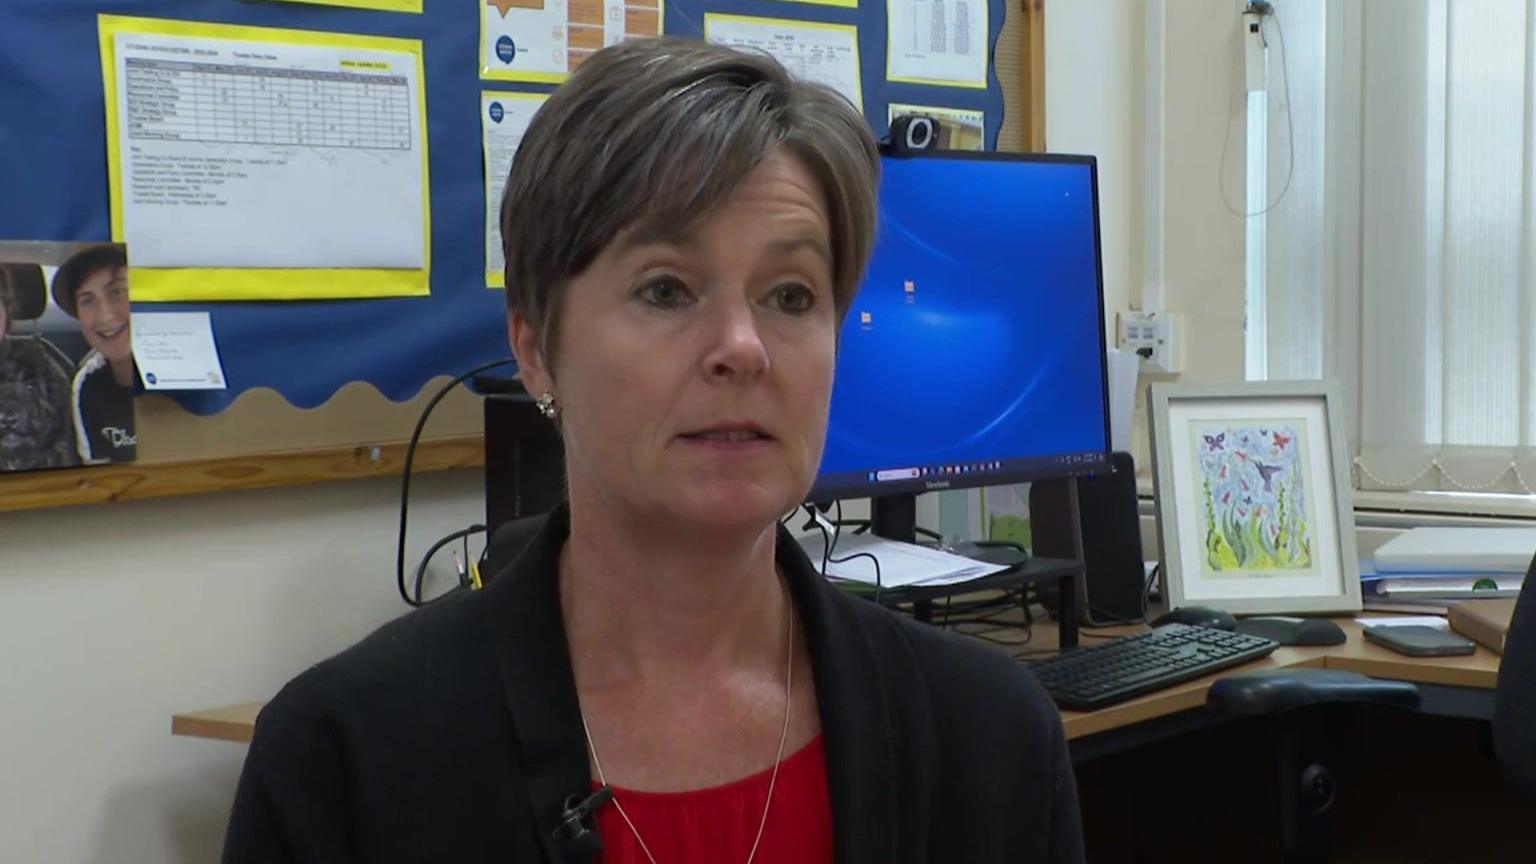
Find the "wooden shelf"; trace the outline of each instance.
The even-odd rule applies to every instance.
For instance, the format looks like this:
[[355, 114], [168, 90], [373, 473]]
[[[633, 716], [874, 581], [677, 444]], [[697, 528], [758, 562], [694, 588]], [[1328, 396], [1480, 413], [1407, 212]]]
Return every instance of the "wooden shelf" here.
[[[399, 476], [403, 470], [406, 442], [384, 442], [231, 457], [148, 464], [138, 463], [0, 475], [0, 512], [132, 500], [243, 489], [266, 488], [382, 476]], [[412, 474], [484, 465], [483, 436], [474, 434], [419, 441]]]

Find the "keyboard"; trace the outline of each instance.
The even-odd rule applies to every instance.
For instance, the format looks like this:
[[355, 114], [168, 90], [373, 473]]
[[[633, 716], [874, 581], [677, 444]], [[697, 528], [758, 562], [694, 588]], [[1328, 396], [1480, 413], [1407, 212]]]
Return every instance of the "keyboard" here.
[[1065, 652], [1054, 659], [1030, 664], [1030, 668], [1060, 707], [1077, 710], [1093, 710], [1269, 655], [1279, 644], [1273, 640], [1214, 629], [1170, 623], [1147, 633]]

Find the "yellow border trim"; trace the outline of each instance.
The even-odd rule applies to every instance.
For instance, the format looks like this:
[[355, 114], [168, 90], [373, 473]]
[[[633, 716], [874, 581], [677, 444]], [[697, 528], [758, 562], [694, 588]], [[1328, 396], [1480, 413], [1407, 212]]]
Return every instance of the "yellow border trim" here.
[[857, 9], [859, 5], [859, 0], [786, 0], [786, 2], [797, 2], [812, 5], [817, 5], [842, 8]]
[[99, 48], [104, 83], [112, 240], [124, 242], [122, 172], [119, 156], [120, 124], [117, 112], [115, 65], [115, 35], [125, 33], [374, 50], [413, 54], [417, 77], [417, 109], [421, 138], [424, 266], [420, 269], [129, 268], [135, 301], [188, 301], [370, 298], [430, 295], [431, 243], [430, 189], [424, 57], [421, 40], [239, 25], [229, 25], [101, 14], [98, 18]]
[[321, 5], [419, 14], [423, 13], [423, 0], [275, 0], [278, 2], [301, 3], [312, 5]]
[[710, 24], [716, 21], [729, 21], [745, 23], [763, 24], [780, 27], [845, 32], [851, 35], [853, 40], [853, 61], [855, 66], [857, 87], [855, 107], [862, 113], [864, 109], [862, 61], [859, 46], [857, 25], [792, 19], [722, 13], [706, 13], [704, 17], [704, 39], [710, 41]]
[[[892, 72], [892, 57], [894, 53], [891, 46], [892, 32], [888, 26], [887, 31], [887, 57], [886, 80], [890, 82], [915, 84], [939, 87], [952, 87], [970, 89], [987, 89], [987, 76], [991, 70], [991, 61], [992, 43], [988, 41], [986, 51], [983, 56], [982, 77], [978, 80], [955, 81], [916, 77], [897, 77]], [[988, 3], [981, 1], [982, 21], [981, 33], [983, 39], [990, 40], [990, 12]], [[886, 0], [888, 18], [895, 14], [893, 8], [898, 0]]]
[[[484, 112], [485, 100], [489, 98], [538, 102], [542, 103], [548, 99], [548, 94], [493, 90], [482, 90], [480, 96], [481, 112], [480, 121], [482, 128], [481, 142], [482, 146], [482, 161], [484, 177], [490, 177], [489, 155], [485, 145], [485, 128], [486, 118]], [[505, 272], [486, 269], [486, 289], [504, 289]], [[486, 201], [484, 206], [489, 207], [490, 202]], [[483, 239], [490, 241], [488, 237]]]

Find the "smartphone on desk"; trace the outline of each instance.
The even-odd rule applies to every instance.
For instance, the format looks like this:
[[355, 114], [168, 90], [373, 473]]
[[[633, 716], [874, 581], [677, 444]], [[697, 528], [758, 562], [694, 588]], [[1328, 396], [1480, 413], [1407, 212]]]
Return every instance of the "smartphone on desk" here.
[[1445, 656], [1468, 655], [1475, 653], [1475, 642], [1453, 633], [1427, 626], [1414, 625], [1366, 627], [1363, 632], [1366, 639], [1408, 656]]

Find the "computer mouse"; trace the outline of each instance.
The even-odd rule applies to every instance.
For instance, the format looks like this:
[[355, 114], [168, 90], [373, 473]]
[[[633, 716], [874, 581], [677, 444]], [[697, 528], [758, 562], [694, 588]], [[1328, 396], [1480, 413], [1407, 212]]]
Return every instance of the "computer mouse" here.
[[1200, 606], [1186, 606], [1171, 611], [1154, 620], [1151, 624], [1154, 628], [1169, 624], [1182, 624], [1228, 631], [1232, 631], [1236, 623], [1232, 615], [1223, 610]]
[[1282, 645], [1307, 646], [1326, 646], [1343, 644], [1346, 640], [1345, 632], [1334, 622], [1325, 618], [1253, 617], [1237, 621], [1236, 632], [1271, 639]]

